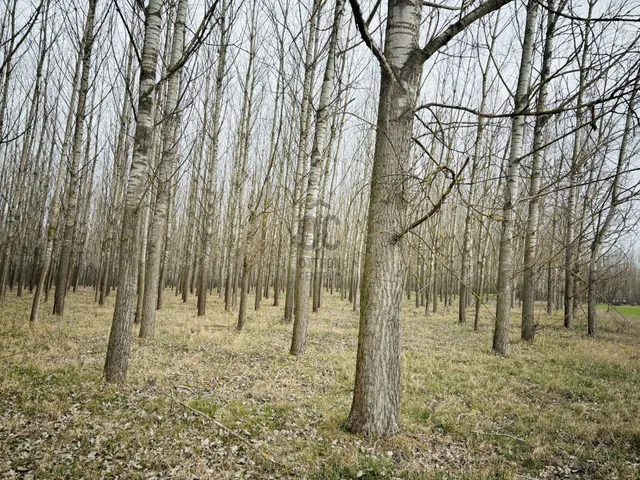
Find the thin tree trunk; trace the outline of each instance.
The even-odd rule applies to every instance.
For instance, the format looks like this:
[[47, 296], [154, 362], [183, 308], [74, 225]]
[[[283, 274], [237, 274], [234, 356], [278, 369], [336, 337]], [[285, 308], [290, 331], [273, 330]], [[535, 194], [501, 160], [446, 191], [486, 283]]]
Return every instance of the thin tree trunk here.
[[110, 333], [104, 371], [107, 383], [125, 383], [129, 360], [137, 278], [136, 264], [137, 260], [139, 219], [141, 213], [140, 202], [145, 191], [149, 167], [149, 159], [153, 146], [153, 111], [155, 99], [154, 92], [161, 26], [161, 14], [162, 0], [150, 0], [145, 10], [146, 18], [140, 77], [138, 108], [134, 146], [134, 156], [128, 181], [119, 250], [119, 264], [114, 315]]
[[306, 171], [307, 148], [311, 109], [313, 77], [315, 73], [314, 53], [318, 35], [317, 28], [318, 17], [320, 14], [321, 4], [320, 0], [314, 0], [309, 25], [309, 31], [304, 68], [304, 75], [300, 114], [300, 132], [294, 182], [291, 212], [291, 227], [285, 302], [285, 308], [283, 322], [290, 323], [294, 317], [294, 304], [297, 276], [297, 260], [300, 245], [299, 238], [299, 220], [303, 189], [303, 181]]
[[612, 183], [611, 190], [611, 200], [609, 209], [603, 223], [597, 226], [594, 238], [591, 245], [588, 278], [588, 310], [587, 314], [588, 324], [588, 328], [587, 332], [589, 336], [595, 336], [597, 331], [597, 314], [598, 280], [598, 259], [603, 241], [607, 234], [615, 217], [617, 209], [621, 202], [619, 198], [620, 181], [627, 162], [627, 150], [629, 138], [633, 133], [635, 114], [634, 107], [640, 75], [640, 71], [636, 76], [635, 87], [629, 101], [624, 130], [621, 141], [616, 170]]
[[525, 122], [525, 118], [522, 114], [527, 105], [535, 39], [537, 27], [538, 5], [536, 0], [529, 0], [527, 8], [527, 15], [518, 81], [515, 97], [515, 110], [511, 128], [509, 160], [504, 195], [504, 201], [499, 250], [498, 275], [495, 328], [493, 338], [493, 350], [500, 355], [506, 355], [508, 351], [511, 307], [511, 300], [513, 285], [513, 233], [515, 217], [515, 208], [518, 197], [520, 163], [523, 150]]
[[188, 0], [178, 0], [169, 68], [175, 71], [168, 81], [162, 135], [163, 148], [161, 158], [157, 168], [158, 182], [156, 204], [150, 224], [147, 245], [146, 271], [144, 283], [144, 296], [140, 330], [140, 337], [150, 340], [154, 338], [156, 309], [159, 297], [159, 288], [164, 288], [160, 281], [161, 258], [168, 221], [167, 215], [170, 208], [170, 199], [171, 179], [176, 167], [177, 151], [178, 109], [179, 94], [178, 90], [181, 83], [181, 69], [175, 67], [183, 55], [185, 27]]
[[66, 206], [66, 219], [56, 283], [53, 313], [57, 315], [64, 315], [64, 304], [67, 288], [68, 274], [70, 267], [73, 244], [72, 243], [76, 222], [78, 167], [81, 153], [86, 106], [86, 99], [89, 86], [89, 78], [93, 43], [94, 37], [93, 33], [95, 12], [97, 0], [90, 0], [85, 26], [83, 38], [82, 70], [78, 92], [78, 102], [76, 111], [75, 128], [72, 147], [71, 160], [69, 168], [70, 172], [69, 183], [66, 195], [67, 199]]
[[[522, 294], [523, 300], [521, 330], [521, 338], [526, 341], [532, 342], [535, 336], [534, 319], [534, 313], [536, 282], [535, 262], [537, 251], [537, 230], [539, 219], [539, 193], [541, 177], [541, 168], [544, 151], [543, 145], [545, 128], [549, 117], [544, 115], [538, 115], [536, 119], [533, 136], [533, 148], [531, 174], [529, 189], [529, 199], [525, 238], [523, 278], [523, 290]], [[537, 113], [546, 111], [550, 71], [553, 55], [555, 28], [558, 15], [553, 13], [555, 6], [554, 0], [549, 0], [549, 9], [540, 79], [540, 84], [536, 109]]]
[[203, 243], [204, 241], [203, 251], [198, 274], [197, 299], [197, 316], [203, 316], [206, 311], [206, 298], [209, 279], [209, 274], [213, 235], [212, 236], [215, 205], [216, 197], [214, 191], [217, 185], [217, 169], [221, 106], [226, 68], [226, 60], [228, 33], [229, 29], [226, 24], [226, 14], [227, 4], [226, 0], [222, 0], [220, 20], [220, 48], [214, 88], [214, 102], [211, 123], [211, 128], [205, 124], [205, 128], [210, 128], [210, 134], [211, 143], [207, 156], [206, 168], [208, 173], [205, 191], [204, 234]]
[[[571, 166], [569, 177], [569, 190], [567, 208], [565, 238], [565, 257], [564, 261], [565, 277], [564, 306], [564, 328], [570, 328], [573, 322], [574, 303], [575, 261], [576, 256], [575, 249], [575, 212], [579, 188], [578, 183], [581, 162], [582, 136], [582, 128], [583, 110], [579, 106], [576, 110], [576, 131], [574, 141]], [[577, 105], [582, 105], [587, 78], [587, 69], [586, 64], [589, 45], [589, 38], [591, 30], [589, 20], [587, 20], [585, 26], [578, 85]], [[587, 19], [591, 17], [595, 0], [590, 0]]]
[[328, 51], [328, 57], [323, 79], [317, 113], [315, 136], [311, 156], [311, 165], [308, 178], [307, 194], [301, 228], [301, 255], [298, 262], [296, 285], [295, 318], [290, 353], [294, 355], [301, 355], [305, 351], [309, 313], [309, 283], [312, 273], [311, 267], [314, 248], [314, 234], [318, 204], [318, 195], [321, 179], [327, 132], [329, 121], [331, 94], [335, 72], [335, 58], [344, 4], [344, 0], [336, 0], [334, 19]]

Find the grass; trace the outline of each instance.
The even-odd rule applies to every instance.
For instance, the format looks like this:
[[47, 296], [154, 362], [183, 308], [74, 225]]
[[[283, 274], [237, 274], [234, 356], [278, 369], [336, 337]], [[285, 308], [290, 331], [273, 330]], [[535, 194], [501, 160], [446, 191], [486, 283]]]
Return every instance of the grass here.
[[[104, 386], [101, 375], [113, 306], [97, 307], [89, 290], [69, 295], [65, 317], [44, 316], [36, 329], [27, 327], [31, 296], [10, 296], [0, 308], [0, 476], [34, 478], [255, 478], [364, 479], [399, 478], [415, 479], [640, 478], [640, 318], [625, 314], [626, 320], [601, 312], [598, 339], [586, 338], [584, 319], [577, 319], [575, 329], [564, 330], [560, 316], [541, 314], [536, 318], [541, 328], [533, 345], [520, 343], [514, 328], [510, 357], [501, 359], [490, 352], [492, 318], [487, 311], [477, 334], [467, 325], [458, 325], [455, 309], [426, 317], [408, 301], [403, 310], [403, 359], [401, 433], [393, 438], [374, 440], [346, 433], [342, 427], [349, 410], [353, 380], [358, 319], [348, 303], [326, 295], [321, 313], [312, 315], [307, 352], [301, 359], [287, 355], [291, 326], [281, 324], [282, 310], [265, 301], [260, 311], [251, 313], [245, 332], [234, 332], [235, 315], [224, 311], [217, 296], [212, 296], [207, 316], [198, 319], [193, 298], [185, 306], [167, 290], [165, 308], [158, 313], [157, 336], [153, 342], [134, 341], [127, 387]], [[518, 310], [513, 311], [513, 323], [518, 324]]]
[[611, 306], [602, 304], [597, 306], [599, 310], [607, 312], [607, 314], [614, 316], [615, 318], [630, 317], [635, 317], [636, 319], [640, 319], [640, 305], [625, 305]]

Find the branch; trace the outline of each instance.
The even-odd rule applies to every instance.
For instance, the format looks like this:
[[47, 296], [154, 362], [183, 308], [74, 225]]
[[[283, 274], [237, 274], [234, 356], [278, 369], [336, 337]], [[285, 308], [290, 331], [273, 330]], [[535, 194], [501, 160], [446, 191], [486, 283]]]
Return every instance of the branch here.
[[371, 17], [365, 22], [359, 5], [357, 0], [349, 0], [353, 13], [355, 23], [364, 42], [379, 62], [381, 67], [385, 72], [388, 75], [399, 83], [399, 80], [395, 72], [376, 43], [373, 40], [368, 30], [368, 24], [371, 20]]
[[380, 5], [381, 1], [382, 0], [377, 0], [366, 22], [365, 23], [366, 27], [368, 27], [372, 21]]
[[[13, 56], [19, 49], [24, 41], [26, 40], [34, 26], [41, 12], [44, 2], [45, 1], [41, 0], [37, 7], [25, 25], [17, 32], [12, 32], [12, 35], [7, 42], [13, 41], [26, 29], [23, 36], [16, 42], [12, 44], [13, 48], [8, 50], [5, 54], [4, 58], [0, 67], [0, 73], [3, 73], [4, 69], [11, 60]], [[13, 13], [15, 21], [15, 5]]]
[[421, 50], [422, 62], [428, 59], [441, 48], [445, 46], [457, 35], [477, 20], [499, 9], [514, 0], [489, 0], [479, 6], [474, 10], [467, 14], [456, 22], [452, 24], [443, 32], [439, 35], [431, 39]]
[[166, 73], [156, 84], [156, 88], [165, 82], [174, 74], [183, 67], [195, 52], [199, 49], [207, 35], [208, 26], [213, 16], [213, 14], [218, 4], [219, 0], [215, 0], [205, 14], [191, 42], [187, 45], [181, 58], [173, 65], [168, 68]]
[[[285, 465], [266, 444], [264, 445], [267, 451], [271, 453], [271, 457], [262, 451], [255, 445], [245, 439], [237, 433], [220, 422], [211, 417], [211, 416], [200, 410], [190, 406], [171, 395], [171, 399], [185, 408], [206, 418], [218, 427], [242, 442], [247, 447], [259, 453], [261, 457], [278, 466], [285, 466]], [[185, 388], [180, 385], [175, 388]]]
[[138, 63], [142, 64], [141, 55], [136, 44], [135, 37], [123, 15], [121, 10], [118, 4], [117, 0], [114, 0], [114, 4], [116, 11], [122, 22], [129, 37], [131, 44], [133, 47]]
[[[413, 222], [410, 226], [406, 227], [403, 231], [395, 236], [395, 241], [399, 241], [404, 235], [420, 225], [433, 216], [440, 210], [446, 199], [450, 194], [456, 184], [460, 181], [462, 174], [470, 160], [468, 156], [463, 165], [457, 174], [452, 174], [452, 179], [446, 190], [445, 190], [436, 204], [422, 217]], [[444, 166], [440, 168], [453, 173], [448, 167]]]
[[539, 5], [549, 12], [555, 15], [571, 20], [585, 22], [631, 22], [640, 22], [640, 17], [623, 16], [615, 17], [582, 17], [569, 14], [563, 12], [559, 10], [556, 10], [546, 5], [540, 0], [535, 0]]
[[505, 113], [491, 113], [481, 112], [475, 109], [459, 105], [453, 105], [434, 102], [420, 105], [414, 109], [414, 113], [424, 110], [430, 110], [434, 108], [444, 108], [464, 111], [479, 117], [492, 119], [503, 118], [510, 118], [516, 116], [547, 116], [574, 111], [580, 109], [591, 108], [614, 100], [618, 100], [635, 91], [627, 92], [624, 91], [621, 93], [578, 105], [572, 106], [563, 106], [552, 109], [540, 111], [528, 111]]
[[458, 11], [463, 10], [472, 4], [474, 0], [468, 0], [458, 7], [435, 3], [424, 0], [421, 5], [435, 8], [444, 9], [454, 11]]

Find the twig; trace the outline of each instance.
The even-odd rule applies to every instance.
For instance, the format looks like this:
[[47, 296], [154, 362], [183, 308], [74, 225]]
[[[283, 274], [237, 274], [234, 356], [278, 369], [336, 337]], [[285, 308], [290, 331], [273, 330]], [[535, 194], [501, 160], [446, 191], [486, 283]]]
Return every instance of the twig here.
[[467, 158], [459, 172], [456, 174], [451, 171], [448, 167], [444, 166], [439, 169], [447, 171], [451, 174], [451, 181], [448, 187], [442, 194], [439, 200], [432, 208], [429, 212], [422, 217], [418, 219], [408, 226], [401, 232], [396, 235], [395, 240], [398, 241], [409, 232], [436, 214], [441, 208], [445, 201], [452, 191], [454, 186], [460, 181], [463, 172], [470, 159]]
[[521, 442], [526, 444], [527, 443], [524, 439], [508, 434], [501, 433], [495, 432], [486, 433], [480, 430], [473, 430], [472, 433], [474, 433], [483, 435], [487, 435], [500, 436], [510, 438]]
[[491, 435], [498, 436], [500, 436], [510, 438], [519, 441], [523, 443], [525, 443], [527, 442], [523, 439], [522, 438], [507, 434], [497, 433], [491, 433]]
[[0, 361], [1, 361], [14, 356], [26, 352], [24, 351], [18, 351], [13, 353], [0, 357]]
[[273, 457], [270, 457], [254, 445], [249, 442], [241, 436], [220, 422], [216, 420], [209, 415], [177, 399], [172, 394], [171, 399], [187, 409], [204, 417], [211, 421], [215, 425], [235, 437], [247, 446], [260, 454], [264, 458], [271, 462], [273, 464], [281, 467], [288, 471], [286, 464], [265, 444], [264, 446], [266, 449]]
[[454, 11], [459, 11], [465, 9], [473, 3], [473, 0], [468, 0], [461, 6], [452, 6], [444, 4], [436, 3], [424, 0], [421, 5], [425, 6], [449, 10]]

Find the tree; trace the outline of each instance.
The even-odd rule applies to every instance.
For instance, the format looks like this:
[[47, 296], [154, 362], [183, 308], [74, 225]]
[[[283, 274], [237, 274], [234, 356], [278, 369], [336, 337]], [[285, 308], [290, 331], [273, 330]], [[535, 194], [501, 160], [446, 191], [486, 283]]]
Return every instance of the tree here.
[[595, 230], [595, 234], [590, 247], [590, 254], [588, 272], [588, 309], [587, 313], [588, 327], [587, 332], [589, 336], [595, 336], [597, 331], [597, 300], [599, 295], [598, 288], [598, 262], [602, 244], [613, 223], [617, 210], [622, 203], [629, 200], [630, 196], [621, 197], [620, 190], [622, 175], [628, 160], [627, 155], [628, 143], [634, 129], [634, 105], [640, 76], [636, 76], [635, 87], [628, 102], [626, 117], [618, 154], [617, 163], [610, 190], [610, 206], [603, 220], [603, 210], [599, 212]]
[[209, 130], [210, 146], [205, 164], [207, 175], [204, 203], [205, 207], [203, 247], [201, 260], [198, 274], [197, 305], [198, 316], [204, 315], [206, 311], [206, 299], [213, 238], [213, 227], [215, 203], [216, 199], [215, 192], [217, 181], [218, 148], [219, 144], [220, 119], [224, 82], [226, 70], [227, 43], [229, 32], [229, 28], [226, 23], [227, 19], [227, 2], [223, 0], [221, 4], [220, 23], [220, 46], [214, 86], [214, 101], [211, 122], [210, 126], [206, 124], [206, 115], [204, 128]]
[[69, 181], [66, 193], [66, 217], [63, 240], [56, 280], [55, 300], [53, 310], [53, 314], [64, 315], [64, 303], [67, 291], [69, 270], [70, 270], [73, 245], [72, 240], [76, 226], [78, 167], [81, 153], [86, 106], [86, 100], [89, 87], [89, 77], [91, 65], [91, 59], [94, 36], [93, 32], [95, 11], [97, 0], [90, 0], [87, 14], [82, 42], [82, 67], [78, 92], [78, 103], [76, 109], [75, 125], [69, 169]]
[[[564, 248], [565, 252], [564, 265], [564, 328], [570, 328], [573, 322], [573, 315], [575, 299], [574, 295], [576, 246], [575, 241], [575, 213], [579, 188], [578, 184], [579, 178], [579, 173], [583, 160], [581, 153], [583, 146], [583, 104], [588, 72], [587, 63], [591, 30], [589, 20], [585, 25], [583, 42], [581, 52], [581, 60], [579, 66], [579, 73], [576, 118], [576, 125], [569, 177], [568, 199], [566, 208]], [[595, 0], [588, 0], [588, 18], [592, 16]]]
[[290, 243], [289, 247], [286, 288], [285, 307], [283, 322], [290, 323], [294, 317], [294, 309], [296, 282], [297, 259], [300, 254], [299, 221], [304, 179], [306, 171], [306, 166], [312, 95], [312, 81], [315, 74], [315, 58], [314, 54], [317, 48], [318, 38], [317, 24], [322, 4], [319, 0], [314, 0], [309, 22], [309, 31], [306, 48], [306, 53], [304, 63], [304, 74], [300, 113], [300, 128], [292, 197], [291, 212]]
[[149, 167], [149, 159], [153, 145], [153, 110], [155, 102], [155, 85], [161, 25], [161, 16], [162, 0], [150, 0], [145, 10], [145, 20], [144, 39], [141, 60], [137, 117], [134, 141], [134, 155], [128, 179], [121, 233], [119, 243], [119, 263], [115, 306], [104, 369], [105, 379], [108, 383], [125, 383], [127, 374], [136, 294], [137, 270], [136, 272], [138, 231], [141, 208], [140, 203], [144, 194]]
[[307, 327], [309, 319], [309, 291], [312, 274], [311, 264], [314, 251], [314, 236], [316, 224], [316, 214], [318, 207], [318, 196], [325, 150], [326, 139], [329, 122], [331, 95], [335, 73], [335, 58], [344, 4], [344, 0], [336, 0], [334, 16], [328, 50], [328, 54], [317, 111], [316, 127], [312, 151], [304, 213], [302, 220], [301, 233], [301, 245], [298, 263], [296, 285], [295, 319], [290, 350], [291, 355], [303, 355], [306, 345]]
[[[529, 186], [529, 198], [525, 240], [523, 279], [523, 298], [521, 332], [521, 339], [532, 342], [535, 336], [534, 313], [536, 286], [535, 261], [536, 256], [539, 215], [539, 195], [541, 175], [541, 165], [544, 152], [543, 146], [545, 129], [549, 116], [539, 114], [536, 118], [533, 135], [533, 145], [531, 175]], [[554, 1], [550, 0], [544, 45], [536, 111], [542, 114], [547, 108], [547, 102], [551, 65], [553, 56], [554, 38], [558, 14], [554, 13], [555, 5]], [[565, 2], [563, 0], [559, 9], [562, 10]]]
[[518, 199], [519, 175], [524, 143], [525, 118], [523, 114], [528, 105], [528, 96], [533, 58], [534, 45], [537, 27], [538, 5], [537, 0], [530, 0], [527, 6], [527, 15], [524, 34], [524, 39], [519, 71], [517, 89], [515, 95], [515, 106], [511, 129], [509, 158], [504, 189], [504, 199], [499, 252], [497, 296], [496, 305], [496, 316], [493, 340], [493, 350], [499, 354], [506, 355], [508, 350], [509, 340], [509, 331], [513, 274], [513, 224], [515, 220], [515, 210]]
[[473, 22], [505, 5], [509, 0], [490, 0], [460, 18], [428, 42], [424, 48], [419, 48], [422, 1], [388, 0], [384, 54], [373, 42], [356, 0], [350, 0], [357, 26], [363, 39], [379, 62], [381, 69], [380, 94], [367, 226], [367, 235], [361, 292], [360, 320], [354, 394], [348, 421], [348, 430], [375, 435], [391, 435], [397, 432], [400, 401], [400, 371], [401, 363], [400, 312], [404, 271], [402, 263], [403, 236], [408, 231], [405, 222], [407, 200], [404, 195], [404, 184], [406, 180], [412, 140], [413, 112], [416, 105], [423, 63]]
[[143, 293], [144, 297], [140, 333], [140, 338], [153, 339], [155, 330], [155, 316], [159, 295], [158, 289], [164, 287], [160, 281], [160, 274], [161, 256], [165, 229], [168, 222], [167, 215], [169, 207], [170, 197], [169, 193], [172, 176], [176, 168], [177, 148], [178, 113], [179, 87], [181, 79], [181, 68], [177, 68], [183, 54], [184, 46], [185, 26], [187, 11], [187, 0], [179, 0], [177, 5], [176, 16], [169, 66], [169, 70], [175, 70], [174, 74], [169, 78], [163, 118], [162, 140], [163, 144], [161, 157], [157, 169], [158, 182], [156, 203], [150, 225], [146, 261], [147, 267]]

